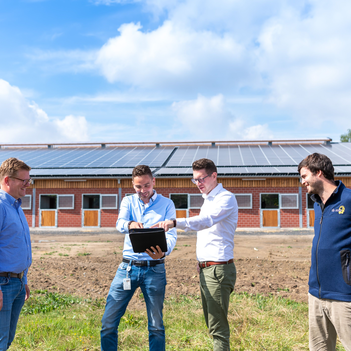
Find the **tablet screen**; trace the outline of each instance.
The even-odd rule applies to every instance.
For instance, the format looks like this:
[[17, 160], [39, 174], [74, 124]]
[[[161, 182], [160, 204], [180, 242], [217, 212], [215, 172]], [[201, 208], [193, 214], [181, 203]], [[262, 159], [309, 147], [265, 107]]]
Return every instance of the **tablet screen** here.
[[167, 252], [167, 244], [166, 239], [165, 232], [163, 228], [136, 228], [129, 230], [129, 236], [133, 247], [133, 251], [137, 253], [141, 253], [146, 251], [146, 249], [150, 249], [152, 245], [155, 249], [157, 244], [161, 248], [162, 252]]

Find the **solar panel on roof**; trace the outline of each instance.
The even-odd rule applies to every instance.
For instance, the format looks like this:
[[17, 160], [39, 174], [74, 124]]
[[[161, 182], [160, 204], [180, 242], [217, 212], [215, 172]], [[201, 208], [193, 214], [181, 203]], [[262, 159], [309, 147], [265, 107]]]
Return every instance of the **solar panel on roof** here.
[[16, 157], [21, 159], [33, 168], [34, 175], [37, 168], [41, 168], [40, 174], [50, 176], [55, 175], [91, 174], [95, 175], [102, 174], [126, 174], [126, 168], [131, 170], [138, 164], [146, 164], [155, 169], [161, 167], [170, 156], [167, 166], [160, 169], [157, 173], [171, 176], [178, 175], [188, 176], [192, 174], [191, 166], [194, 161], [201, 158], [211, 158], [217, 166], [219, 174], [235, 175], [248, 174], [269, 174], [276, 175], [297, 173], [296, 167], [302, 159], [312, 152], [317, 152], [325, 154], [331, 159], [334, 164], [336, 173], [347, 174], [351, 169], [345, 165], [351, 165], [351, 143], [333, 143], [329, 145], [315, 144], [287, 145], [289, 144], [257, 145], [204, 146], [152, 147], [143, 146], [95, 148], [55, 148], [51, 149], [39, 148], [0, 148], [0, 162], [10, 157]]

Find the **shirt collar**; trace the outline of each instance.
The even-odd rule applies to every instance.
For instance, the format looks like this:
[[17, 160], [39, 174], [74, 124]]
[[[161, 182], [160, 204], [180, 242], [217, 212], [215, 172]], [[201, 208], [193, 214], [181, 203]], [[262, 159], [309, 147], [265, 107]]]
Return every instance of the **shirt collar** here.
[[155, 189], [154, 190], [153, 189], [154, 193], [150, 199], [148, 204], [145, 204], [139, 197], [138, 195], [138, 197], [139, 201], [144, 205], [149, 205], [149, 206], [155, 201], [157, 197], [157, 193]]
[[202, 195], [204, 199], [211, 197], [215, 197], [223, 188], [222, 184], [220, 183], [218, 183], [216, 187], [213, 189], [212, 189], [210, 193], [206, 195], [207, 194], [204, 194]]
[[[337, 186], [334, 190], [330, 196], [330, 197], [339, 192], [343, 184], [341, 181], [337, 180], [334, 180], [336, 186]], [[312, 194], [311, 197], [312, 201], [316, 202], [320, 204], [322, 204], [322, 201], [319, 195], [317, 194]], [[328, 198], [327, 202], [329, 200]]]
[[19, 207], [20, 206], [22, 202], [21, 198], [17, 199], [19, 200], [16, 199], [12, 196], [6, 192], [0, 189], [0, 197], [7, 201], [11, 206], [15, 206]]

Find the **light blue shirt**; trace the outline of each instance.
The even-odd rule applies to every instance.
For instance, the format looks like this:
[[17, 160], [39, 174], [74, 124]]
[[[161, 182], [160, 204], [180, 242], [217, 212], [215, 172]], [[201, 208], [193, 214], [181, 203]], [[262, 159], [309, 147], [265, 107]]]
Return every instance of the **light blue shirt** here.
[[[118, 231], [126, 234], [125, 237], [123, 253], [123, 257], [133, 260], [153, 260], [147, 253], [135, 253], [132, 248], [128, 232], [128, 222], [133, 221], [143, 223], [144, 228], [148, 228], [160, 221], [176, 218], [176, 213], [173, 201], [163, 196], [156, 193], [156, 190], [148, 204], [144, 204], [139, 198], [138, 193], [130, 196], [125, 196], [122, 201], [116, 226]], [[168, 250], [165, 255], [170, 254], [175, 246], [177, 238], [177, 233], [175, 228], [171, 228], [166, 234], [166, 238]]]
[[20, 273], [24, 270], [24, 281], [27, 285], [27, 273], [32, 261], [32, 255], [30, 235], [28, 223], [21, 207], [22, 199], [16, 199], [7, 193], [0, 189], [0, 272]]

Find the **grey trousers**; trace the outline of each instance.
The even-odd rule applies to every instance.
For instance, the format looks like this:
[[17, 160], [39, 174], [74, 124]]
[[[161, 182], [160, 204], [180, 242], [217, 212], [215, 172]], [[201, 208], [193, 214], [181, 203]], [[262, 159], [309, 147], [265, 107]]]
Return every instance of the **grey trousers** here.
[[230, 335], [230, 330], [227, 317], [228, 313], [230, 295], [233, 291], [236, 279], [236, 269], [234, 263], [224, 265], [214, 265], [200, 269], [200, 286], [203, 310], [207, 326], [213, 338], [214, 351], [226, 351], [230, 350], [230, 345], [229, 341]]
[[309, 346], [311, 351], [336, 351], [336, 341], [338, 336], [346, 351], [351, 351], [351, 302], [347, 302], [325, 299], [319, 299], [309, 293]]

